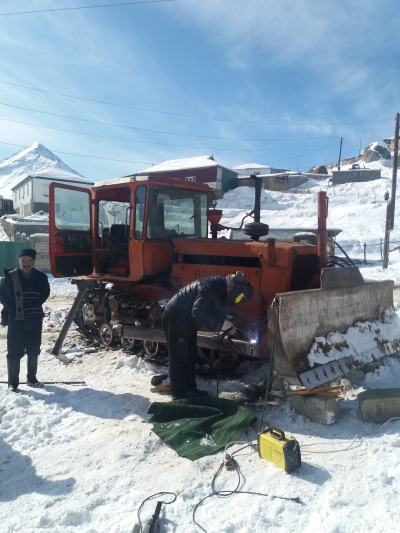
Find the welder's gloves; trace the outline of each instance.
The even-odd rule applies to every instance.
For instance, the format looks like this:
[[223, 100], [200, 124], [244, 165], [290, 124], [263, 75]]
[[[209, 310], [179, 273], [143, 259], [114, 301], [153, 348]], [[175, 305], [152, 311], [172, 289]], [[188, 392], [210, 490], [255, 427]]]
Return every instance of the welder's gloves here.
[[220, 332], [220, 338], [224, 338], [226, 336], [234, 337], [239, 335], [240, 331], [234, 325], [231, 321], [226, 319], [224, 322]]
[[231, 320], [225, 319], [221, 329], [221, 331], [227, 331], [233, 328], [234, 328], [234, 326], [232, 322], [230, 321]]

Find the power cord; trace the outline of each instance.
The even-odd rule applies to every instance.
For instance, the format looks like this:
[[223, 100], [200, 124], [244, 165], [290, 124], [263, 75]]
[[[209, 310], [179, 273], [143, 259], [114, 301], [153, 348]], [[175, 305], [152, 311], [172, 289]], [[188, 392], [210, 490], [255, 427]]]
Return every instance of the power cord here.
[[277, 310], [275, 322], [273, 342], [272, 347], [268, 375], [267, 380], [267, 384], [265, 394], [262, 413], [259, 426], [259, 433], [261, 433], [263, 422], [267, 401], [269, 386], [274, 361], [274, 357], [275, 343], [277, 332], [279, 316], [280, 313], [279, 304], [274, 304]]
[[148, 497], [144, 500], [141, 503], [137, 512], [138, 521], [140, 529], [140, 533], [143, 533], [143, 526], [140, 517], [140, 515], [142, 508], [146, 502], [155, 498], [159, 496], [170, 495], [174, 498], [170, 501], [159, 501], [163, 504], [167, 505], [171, 504], [175, 502], [177, 498], [177, 494], [172, 492], [158, 492]]
[[[356, 434], [353, 439], [351, 443], [345, 448], [341, 449], [325, 450], [320, 450], [310, 451], [303, 449], [312, 446], [329, 444], [331, 443], [315, 443], [302, 445], [302, 449], [304, 454], [317, 454], [332, 453], [348, 451], [357, 447], [359, 446], [352, 446], [359, 436], [360, 435]], [[396, 420], [400, 420], [400, 417], [393, 417], [380, 426], [377, 430], [369, 433], [364, 436], [367, 437], [378, 432], [385, 426], [390, 422]], [[361, 442], [359, 442], [360, 447]]]
[[[253, 443], [249, 443], [230, 454], [227, 453], [227, 449], [230, 445], [239, 443], [239, 441], [229, 442], [225, 447], [225, 455], [223, 461], [214, 475], [212, 481], [212, 493], [203, 498], [200, 502], [197, 503], [193, 511], [192, 518], [195, 525], [205, 533], [207, 533], [206, 529], [196, 521], [196, 513], [199, 507], [208, 499], [214, 496], [225, 497], [229, 497], [236, 494], [244, 494], [256, 496], [270, 497], [274, 499], [280, 499], [294, 502], [299, 504], [303, 504], [302, 500], [298, 497], [291, 498], [273, 495], [271, 496], [269, 494], [251, 491], [245, 491], [239, 490], [241, 479], [237, 461], [235, 460], [233, 456], [244, 449], [250, 447], [256, 449], [257, 445]], [[232, 490], [221, 490], [223, 491], [216, 490], [215, 483], [224, 466], [228, 471], [235, 470], [237, 474], [237, 482], [236, 487]]]

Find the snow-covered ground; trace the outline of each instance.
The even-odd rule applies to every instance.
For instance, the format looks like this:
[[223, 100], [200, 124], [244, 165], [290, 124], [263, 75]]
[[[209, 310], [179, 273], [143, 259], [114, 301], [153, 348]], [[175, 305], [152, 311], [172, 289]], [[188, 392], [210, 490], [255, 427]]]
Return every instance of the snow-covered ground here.
[[[22, 386], [19, 394], [7, 393], [4, 384], [0, 390], [0, 489], [1, 531], [5, 533], [131, 533], [139, 505], [147, 496], [162, 491], [175, 492], [178, 500], [162, 509], [162, 532], [191, 533], [202, 531], [209, 533], [292, 532], [323, 533], [398, 532], [400, 486], [400, 419], [382, 426], [361, 422], [356, 395], [366, 388], [398, 387], [400, 380], [400, 360], [394, 357], [388, 359], [374, 372], [346, 382], [346, 398], [340, 405], [344, 417], [331, 427], [317, 424], [291, 411], [288, 401], [267, 406], [262, 426], [274, 425], [299, 440], [303, 462], [298, 471], [288, 474], [260, 458], [254, 449], [247, 448], [236, 455], [242, 476], [241, 490], [264, 493], [268, 496], [237, 494], [229, 498], [211, 497], [198, 508], [196, 519], [204, 529], [198, 528], [191, 519], [195, 505], [212, 492], [211, 482], [223, 458], [222, 452], [192, 462], [181, 458], [152, 432], [147, 413], [150, 403], [169, 399], [150, 391], [150, 377], [164, 370], [121, 350], [100, 349], [76, 358], [69, 364], [63, 364], [50, 353], [73, 297], [69, 281], [50, 278], [53, 301], [44, 324], [43, 342], [38, 378], [52, 383], [39, 391]], [[384, 168], [382, 180], [332, 188], [324, 181], [309, 182], [295, 191], [265, 192], [262, 204], [262, 221], [274, 227], [316, 226], [316, 192], [321, 189], [329, 191], [329, 226], [343, 229], [338, 239], [352, 258], [363, 259], [363, 244], [367, 243], [367, 264], [360, 267], [367, 280], [393, 279], [400, 284], [399, 251], [391, 251], [389, 269], [383, 270], [380, 260], [380, 244], [386, 209], [383, 196], [386, 189], [390, 190], [390, 170]], [[244, 212], [252, 209], [254, 189], [241, 188], [230, 192], [218, 203], [225, 213], [222, 223], [231, 226], [239, 225]], [[344, 337], [354, 352], [367, 353], [374, 340], [355, 326]], [[224, 469], [216, 481], [219, 490], [236, 488], [236, 473]], [[385, 338], [398, 334], [399, 312], [395, 312], [381, 326]], [[0, 328], [0, 371], [5, 381], [6, 328]], [[65, 343], [67, 348], [87, 346], [73, 327]], [[256, 441], [263, 407], [250, 407], [259, 419], [249, 432], [249, 440]], [[235, 380], [221, 383], [220, 390], [235, 390], [245, 380], [240, 376]], [[199, 387], [215, 395], [217, 383], [198, 378]], [[142, 518], [145, 522], [152, 514], [159, 497], [144, 505]], [[262, 365], [247, 376], [245, 381], [254, 381], [265, 376], [266, 369]], [[400, 224], [397, 216], [391, 241], [400, 240]], [[59, 381], [83, 381], [86, 385], [67, 385]], [[301, 498], [302, 504], [280, 498]], [[315, 346], [310, 355], [319, 355]]]

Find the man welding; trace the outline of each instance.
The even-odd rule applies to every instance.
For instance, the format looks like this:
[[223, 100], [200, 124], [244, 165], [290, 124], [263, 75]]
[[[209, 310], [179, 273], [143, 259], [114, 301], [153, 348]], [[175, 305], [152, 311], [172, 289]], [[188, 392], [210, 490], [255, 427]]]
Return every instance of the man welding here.
[[195, 377], [195, 362], [197, 354], [197, 330], [205, 329], [211, 331], [225, 331], [229, 335], [235, 334], [236, 330], [231, 322], [226, 319], [226, 306], [232, 306], [252, 299], [253, 293], [253, 285], [246, 281], [244, 272], [237, 271], [227, 276], [213, 276], [200, 279], [193, 282], [182, 288], [167, 304], [162, 315], [162, 323], [168, 344], [169, 372], [172, 399], [190, 398], [208, 395], [207, 391], [197, 389]]

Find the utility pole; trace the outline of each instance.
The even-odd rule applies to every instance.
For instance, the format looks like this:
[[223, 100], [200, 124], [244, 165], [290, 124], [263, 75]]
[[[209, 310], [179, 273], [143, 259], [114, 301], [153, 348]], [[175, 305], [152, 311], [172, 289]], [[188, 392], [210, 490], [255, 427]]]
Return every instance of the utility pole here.
[[359, 156], [361, 156], [361, 150], [362, 138], [360, 138], [360, 143], [359, 152]]
[[391, 197], [387, 204], [384, 245], [383, 258], [383, 267], [384, 269], [388, 267], [389, 255], [390, 231], [394, 229], [395, 202], [396, 194], [397, 171], [398, 161], [399, 135], [400, 116], [397, 112], [396, 117], [394, 139], [394, 152], [393, 159], [392, 180]]
[[340, 162], [341, 158], [342, 144], [343, 138], [341, 138], [340, 145], [339, 157], [338, 166], [338, 170], [340, 170]]

